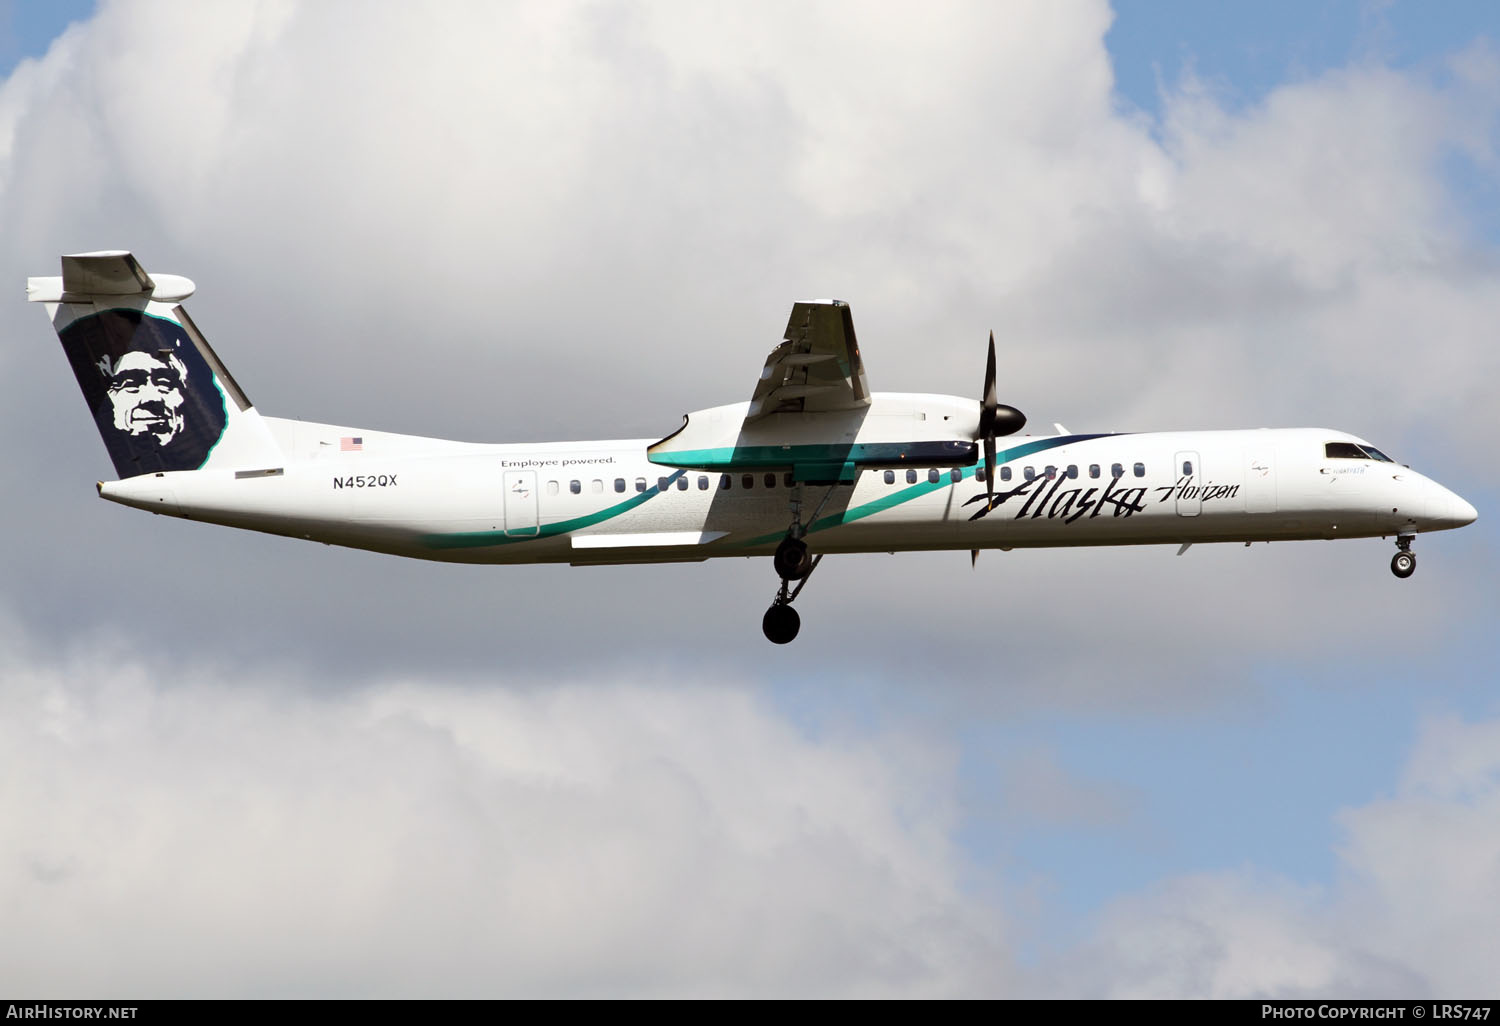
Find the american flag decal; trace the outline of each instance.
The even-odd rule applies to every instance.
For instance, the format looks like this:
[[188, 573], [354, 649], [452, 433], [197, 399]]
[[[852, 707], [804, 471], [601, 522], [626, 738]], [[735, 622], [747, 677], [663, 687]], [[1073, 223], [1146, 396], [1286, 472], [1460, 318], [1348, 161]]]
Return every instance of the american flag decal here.
[[340, 451], [345, 452], [362, 450], [362, 436], [355, 436], [353, 437], [342, 437], [340, 440]]

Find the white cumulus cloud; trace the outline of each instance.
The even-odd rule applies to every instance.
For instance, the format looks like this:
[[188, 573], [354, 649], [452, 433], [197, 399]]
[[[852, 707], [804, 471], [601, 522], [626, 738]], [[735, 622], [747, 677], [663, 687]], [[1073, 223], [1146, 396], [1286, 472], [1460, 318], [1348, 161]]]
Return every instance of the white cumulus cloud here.
[[1500, 958], [1490, 940], [1500, 880], [1500, 720], [1467, 722], [1445, 717], [1425, 723], [1393, 793], [1341, 811], [1336, 818], [1343, 838], [1336, 848], [1338, 869], [1332, 886], [1308, 886], [1252, 869], [1174, 876], [1145, 892], [1117, 900], [1104, 915], [1093, 938], [1058, 962], [1065, 968], [1045, 985], [1092, 996], [1242, 998], [1339, 996], [1376, 998], [1451, 997], [1489, 993], [1500, 970]]
[[0, 864], [0, 902], [7, 924], [0, 946], [0, 987], [48, 996], [559, 995], [727, 994], [904, 995], [998, 992], [1010, 983], [1000, 917], [958, 886], [963, 860], [953, 844], [952, 760], [941, 749], [900, 738], [812, 741], [740, 687], [651, 683], [380, 681], [327, 698], [284, 676], [274, 682], [210, 667], [173, 668], [120, 651], [41, 658], [10, 628], [0, 663], [0, 812], [7, 838]]

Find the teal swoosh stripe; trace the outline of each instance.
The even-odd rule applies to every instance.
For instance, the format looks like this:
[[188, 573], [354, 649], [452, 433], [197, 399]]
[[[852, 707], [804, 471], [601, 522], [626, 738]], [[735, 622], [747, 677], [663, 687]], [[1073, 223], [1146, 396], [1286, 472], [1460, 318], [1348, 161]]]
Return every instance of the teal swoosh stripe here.
[[648, 460], [660, 465], [719, 471], [754, 470], [812, 464], [870, 463], [895, 465], [907, 460], [921, 460], [923, 466], [931, 465], [929, 461], [949, 464], [974, 457], [975, 443], [955, 440], [937, 441], [912, 440], [900, 442], [739, 446], [689, 450], [676, 450], [658, 454], [648, 453]]
[[[871, 516], [951, 485], [955, 483], [945, 477], [937, 482], [920, 482], [854, 508], [830, 514], [807, 526], [807, 534], [832, 528]], [[1033, 440], [996, 453], [996, 466], [1040, 452], [1069, 444], [1087, 441], [1103, 437], [1111, 437], [1110, 432]], [[779, 542], [786, 534], [779, 531], [743, 541], [724, 540], [735, 546], [750, 547]], [[972, 467], [960, 468], [962, 481], [972, 479], [982, 463]]]
[[[502, 545], [535, 540], [567, 533], [604, 522], [637, 507], [664, 491], [659, 483], [622, 502], [588, 515], [540, 526], [538, 533], [524, 536], [506, 536], [503, 531], [483, 531], [428, 535], [422, 539], [424, 544], [435, 549], [471, 548]], [[665, 479], [668, 488], [687, 471], [678, 470]]]

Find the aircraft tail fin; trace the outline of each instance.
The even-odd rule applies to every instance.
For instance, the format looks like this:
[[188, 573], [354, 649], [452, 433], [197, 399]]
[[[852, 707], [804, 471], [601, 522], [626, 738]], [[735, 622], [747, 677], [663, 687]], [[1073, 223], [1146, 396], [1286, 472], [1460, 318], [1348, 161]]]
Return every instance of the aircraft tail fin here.
[[277, 467], [284, 458], [269, 429], [180, 304], [195, 291], [191, 280], [175, 275], [149, 275], [131, 253], [114, 251], [62, 256], [62, 276], [28, 279], [28, 300], [44, 304], [120, 479], [156, 472], [197, 470], [206, 467]]

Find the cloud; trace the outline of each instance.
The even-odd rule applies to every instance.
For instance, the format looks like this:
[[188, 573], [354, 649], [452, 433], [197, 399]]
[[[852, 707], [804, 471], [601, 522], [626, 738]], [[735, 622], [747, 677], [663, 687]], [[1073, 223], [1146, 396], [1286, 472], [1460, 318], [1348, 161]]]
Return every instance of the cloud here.
[[941, 749], [904, 739], [815, 741], [796, 732], [741, 686], [650, 682], [383, 680], [329, 698], [298, 680], [86, 649], [42, 659], [8, 626], [0, 666], [0, 774], [8, 781], [0, 805], [10, 839], [0, 868], [0, 907], [7, 909], [0, 984], [37, 994], [163, 996], [807, 994], [902, 995], [996, 992], [1008, 983], [1000, 918], [957, 887], [962, 858], [952, 847], [952, 761]]
[[1434, 994], [1479, 993], [1494, 980], [1498, 961], [1485, 938], [1489, 927], [1485, 910], [1500, 899], [1500, 732], [1500, 721], [1467, 722], [1447, 716], [1427, 724], [1392, 796], [1343, 813], [1339, 819], [1349, 838], [1340, 854], [1353, 877], [1351, 918], [1374, 949], [1421, 971]]
[[1487, 940], [1494, 904], [1500, 897], [1500, 722], [1439, 718], [1425, 723], [1393, 794], [1341, 811], [1336, 818], [1344, 838], [1336, 850], [1339, 868], [1332, 887], [1303, 885], [1250, 868], [1179, 876], [1111, 904], [1093, 938], [1065, 957], [1044, 986], [1090, 996], [1239, 998], [1340, 996], [1378, 998], [1438, 997], [1484, 992], [1494, 979], [1497, 961]]
[[1084, 779], [1068, 769], [1055, 752], [1036, 744], [1001, 756], [998, 777], [1006, 783], [1000, 806], [1000, 815], [1009, 824], [1039, 822], [1055, 826], [1074, 826], [1102, 828], [1123, 826], [1139, 813], [1140, 797], [1130, 788], [1115, 782]]
[[[858, 996], [1027, 994], [1127, 997], [1439, 996], [1480, 991], [1495, 971], [1486, 938], [1500, 877], [1500, 761], [1496, 721], [1429, 720], [1391, 793], [1339, 812], [1338, 874], [1331, 885], [1298, 882], [1253, 868], [1178, 874], [1111, 902], [1088, 937], [1023, 969], [1014, 954], [1048, 933], [1046, 903], [1027, 902], [1020, 888], [965, 883], [974, 870], [956, 845], [960, 790], [950, 750], [900, 735], [810, 737], [739, 685], [582, 680], [376, 679], [332, 695], [283, 672], [272, 679], [208, 664], [186, 666], [105, 644], [45, 655], [7, 623], [0, 663], [0, 811], [12, 839], [0, 864], [0, 906], [8, 909], [0, 981], [44, 995], [206, 996], [639, 995], [724, 994]], [[1039, 819], [1129, 829], [1131, 795], [1106, 783], [1079, 780], [1042, 749], [1009, 759], [1001, 774], [1008, 831]]]

